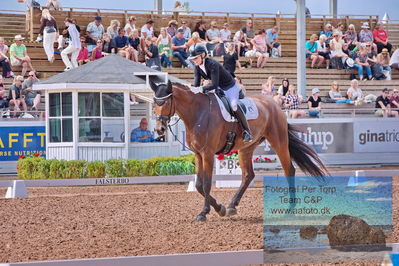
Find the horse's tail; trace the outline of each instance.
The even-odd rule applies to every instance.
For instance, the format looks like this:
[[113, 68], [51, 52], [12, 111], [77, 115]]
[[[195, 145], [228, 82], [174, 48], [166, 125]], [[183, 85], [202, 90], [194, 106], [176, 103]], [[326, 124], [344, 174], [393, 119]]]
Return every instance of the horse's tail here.
[[312, 148], [312, 147], [308, 145], [300, 139], [296, 133], [298, 130], [292, 125], [288, 124], [289, 148], [290, 155], [292, 160], [297, 164], [302, 171], [315, 177], [321, 177], [322, 181], [324, 178], [322, 177], [329, 175], [327, 170], [321, 159], [318, 155]]

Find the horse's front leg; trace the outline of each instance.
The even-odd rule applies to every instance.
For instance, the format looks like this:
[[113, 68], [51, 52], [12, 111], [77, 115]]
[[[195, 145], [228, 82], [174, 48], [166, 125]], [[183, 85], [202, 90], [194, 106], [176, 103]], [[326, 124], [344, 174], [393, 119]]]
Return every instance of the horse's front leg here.
[[[216, 199], [211, 196], [210, 194], [212, 183], [212, 176], [214, 160], [213, 155], [206, 155], [202, 154], [201, 159], [202, 157], [202, 172], [201, 177], [198, 175], [196, 187], [198, 191], [202, 185], [203, 190], [203, 194], [201, 193], [204, 197], [204, 207], [200, 214], [197, 217], [196, 221], [206, 221], [206, 216], [210, 211], [210, 207], [211, 205], [220, 216], [225, 216], [226, 210], [223, 205], [217, 203]], [[201, 181], [198, 180], [201, 179]]]

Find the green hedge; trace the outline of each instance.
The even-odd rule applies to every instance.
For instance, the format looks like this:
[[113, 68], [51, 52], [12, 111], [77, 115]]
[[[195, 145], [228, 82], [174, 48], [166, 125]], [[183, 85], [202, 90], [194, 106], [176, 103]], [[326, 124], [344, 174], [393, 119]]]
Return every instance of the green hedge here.
[[73, 161], [57, 160], [46, 160], [41, 157], [26, 158], [18, 160], [17, 167], [17, 173], [19, 178], [24, 179], [56, 179], [87, 178], [120, 177], [149, 176], [180, 175], [194, 174], [195, 170], [194, 159], [194, 155], [186, 155], [178, 157], [157, 157], [141, 160], [131, 159], [127, 160], [117, 159], [108, 160], [104, 162], [97, 161], [89, 162], [78, 160]]

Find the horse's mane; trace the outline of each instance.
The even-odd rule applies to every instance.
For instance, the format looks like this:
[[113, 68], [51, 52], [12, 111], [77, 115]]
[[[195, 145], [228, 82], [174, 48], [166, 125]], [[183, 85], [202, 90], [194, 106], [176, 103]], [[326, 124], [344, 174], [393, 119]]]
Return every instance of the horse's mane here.
[[186, 90], [191, 91], [190, 87], [187, 85], [182, 83], [176, 82], [172, 82], [172, 86], [175, 86], [181, 89], [182, 89]]

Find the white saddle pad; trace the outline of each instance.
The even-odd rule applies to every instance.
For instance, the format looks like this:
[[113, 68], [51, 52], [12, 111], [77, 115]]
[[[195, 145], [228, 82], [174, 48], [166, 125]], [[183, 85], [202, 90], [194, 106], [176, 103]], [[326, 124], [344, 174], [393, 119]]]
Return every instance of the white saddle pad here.
[[[244, 103], [245, 106], [247, 111], [246, 112], [246, 119], [249, 120], [257, 119], [259, 114], [258, 111], [257, 107], [254, 101], [250, 98], [245, 98], [240, 100], [240, 102]], [[217, 95], [215, 94], [217, 100], [219, 105], [220, 110], [225, 121], [230, 122], [236, 122], [237, 120], [233, 117], [230, 114], [226, 109], [223, 103]]]

